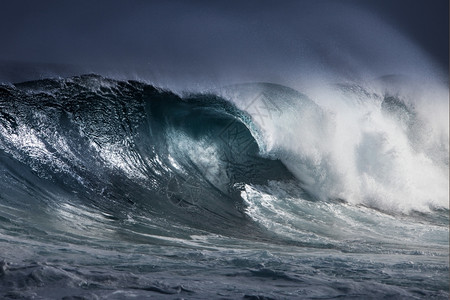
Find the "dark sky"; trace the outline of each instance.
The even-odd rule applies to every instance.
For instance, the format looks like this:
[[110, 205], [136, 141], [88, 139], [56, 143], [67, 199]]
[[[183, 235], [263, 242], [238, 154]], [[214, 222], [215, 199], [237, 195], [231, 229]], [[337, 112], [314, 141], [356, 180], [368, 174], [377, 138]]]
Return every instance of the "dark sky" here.
[[437, 60], [439, 64], [447, 68], [449, 64], [449, 0], [432, 0], [428, 1], [420, 0], [377, 0], [370, 1], [364, 0], [359, 2], [364, 3], [361, 5], [375, 12], [407, 34], [410, 38], [415, 40], [429, 53]]
[[[13, 80], [5, 70], [23, 63], [42, 64], [55, 70], [57, 64], [70, 65], [76, 70], [143, 76], [151, 79], [171, 77], [205, 79], [239, 77], [244, 80], [292, 81], [297, 74], [334, 74], [346, 78], [366, 73], [381, 75], [385, 73], [415, 73], [433, 64], [444, 74], [448, 74], [448, 42], [449, 38], [448, 13], [448, 0], [350, 0], [238, 1], [172, 1], [116, 0], [104, 1], [70, 0], [12, 1], [2, 1], [0, 12], [0, 59], [3, 63], [3, 75], [0, 70], [0, 80]], [[29, 72], [29, 68], [22, 67], [22, 73]]]

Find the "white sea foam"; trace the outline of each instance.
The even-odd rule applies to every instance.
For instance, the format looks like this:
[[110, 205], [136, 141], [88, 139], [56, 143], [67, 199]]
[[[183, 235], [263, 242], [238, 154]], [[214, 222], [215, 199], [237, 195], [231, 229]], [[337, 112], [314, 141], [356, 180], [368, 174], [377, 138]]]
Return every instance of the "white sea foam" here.
[[[427, 84], [420, 88], [410, 83], [398, 87], [395, 93], [379, 83], [363, 86], [332, 86], [310, 91], [312, 101], [292, 91], [287, 91], [280, 87], [261, 84], [253, 86], [251, 93], [238, 94], [231, 98], [236, 104], [250, 113], [263, 136], [262, 154], [280, 159], [302, 183], [304, 189], [319, 199], [339, 198], [354, 204], [361, 204], [387, 211], [398, 211], [407, 213], [413, 210], [426, 211], [434, 207], [449, 207], [449, 182], [448, 159], [449, 144], [448, 115], [448, 91], [445, 87]], [[277, 106], [279, 112], [268, 115], [245, 104], [258, 93]]]

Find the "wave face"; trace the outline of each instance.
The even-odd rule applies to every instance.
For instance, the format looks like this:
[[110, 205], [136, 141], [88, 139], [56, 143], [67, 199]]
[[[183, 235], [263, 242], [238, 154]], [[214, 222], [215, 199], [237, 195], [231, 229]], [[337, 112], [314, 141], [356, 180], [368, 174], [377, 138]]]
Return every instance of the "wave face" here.
[[[369, 85], [338, 84], [306, 95], [287, 87], [268, 83], [234, 85], [203, 93], [178, 94], [136, 81], [119, 81], [95, 75], [85, 75], [64, 79], [49, 79], [0, 86], [0, 246], [3, 250], [0, 274], [0, 294], [4, 297], [104, 297], [108, 298], [182, 296], [207, 299], [213, 297], [279, 298], [359, 296], [448, 297], [448, 265], [449, 165], [448, 100], [444, 89], [437, 87], [419, 90], [408, 82], [395, 83], [398, 77], [382, 78]], [[193, 269], [202, 271], [196, 281], [188, 280]], [[209, 277], [218, 284], [211, 288]]]

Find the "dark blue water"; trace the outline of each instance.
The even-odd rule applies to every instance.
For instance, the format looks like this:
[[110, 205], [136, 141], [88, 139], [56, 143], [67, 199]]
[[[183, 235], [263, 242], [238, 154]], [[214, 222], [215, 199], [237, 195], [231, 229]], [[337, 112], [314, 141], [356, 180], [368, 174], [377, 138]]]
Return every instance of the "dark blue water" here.
[[118, 81], [95, 75], [86, 75], [62, 79], [48, 79], [0, 86], [0, 298], [121, 299], [125, 298], [190, 299], [318, 299], [340, 298], [447, 299], [449, 295], [448, 116], [448, 101], [439, 101], [446, 89], [433, 89], [434, 102], [426, 93], [419, 97], [392, 87], [392, 80], [379, 79], [366, 86], [343, 84], [329, 86], [326, 91], [307, 95], [287, 87], [266, 83], [233, 85], [200, 93], [179, 94], [137, 81]]

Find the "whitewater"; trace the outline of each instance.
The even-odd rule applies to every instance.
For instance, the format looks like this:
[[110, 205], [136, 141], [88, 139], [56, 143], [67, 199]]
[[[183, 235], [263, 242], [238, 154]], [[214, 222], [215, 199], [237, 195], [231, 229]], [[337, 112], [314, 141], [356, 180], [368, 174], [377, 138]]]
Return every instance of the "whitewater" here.
[[224, 85], [193, 92], [174, 90], [137, 80], [115, 79], [93, 74], [61, 78], [52, 78], [0, 85], [0, 297], [7, 298], [121, 299], [125, 298], [190, 299], [318, 299], [340, 298], [449, 299], [449, 166], [448, 87], [436, 81], [425, 82], [402, 76], [386, 76], [358, 82], [338, 82], [312, 87], [304, 91], [278, 84], [261, 82]]

